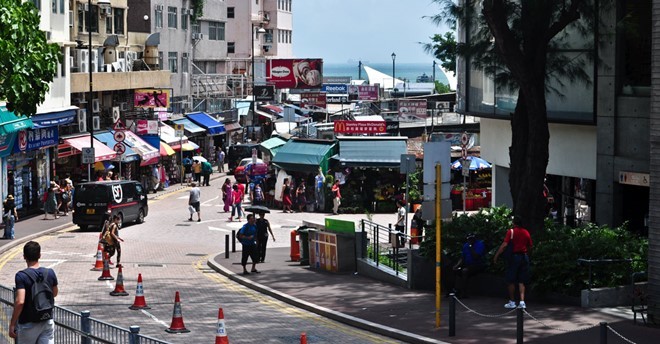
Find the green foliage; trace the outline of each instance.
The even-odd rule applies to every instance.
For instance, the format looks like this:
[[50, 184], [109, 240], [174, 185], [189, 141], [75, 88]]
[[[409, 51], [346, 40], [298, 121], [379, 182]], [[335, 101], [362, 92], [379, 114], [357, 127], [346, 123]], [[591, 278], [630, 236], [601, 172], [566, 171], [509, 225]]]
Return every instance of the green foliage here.
[[441, 61], [441, 66], [447, 71], [453, 72], [456, 76], [456, 50], [457, 44], [454, 35], [452, 31], [447, 31], [444, 35], [436, 34], [430, 39], [433, 42], [424, 44], [423, 47], [426, 52], [431, 54]]
[[[409, 191], [409, 199], [414, 202], [422, 200], [422, 176], [423, 170], [419, 168], [414, 172], [409, 174], [409, 184], [410, 182], [408, 193]], [[402, 190], [406, 188], [405, 181], [401, 186]]]
[[58, 45], [48, 43], [44, 32], [39, 30], [40, 16], [32, 2], [17, 0], [0, 0], [0, 99], [7, 100], [7, 108], [17, 114], [30, 116], [36, 113], [38, 104], [42, 103], [45, 99], [45, 95], [49, 90], [49, 86], [57, 72], [57, 66], [62, 57]]
[[[647, 271], [648, 240], [634, 235], [624, 226], [613, 228], [589, 224], [579, 228], [572, 228], [556, 224], [548, 219], [545, 223], [544, 229], [534, 234], [533, 238], [534, 246], [530, 255], [532, 263], [532, 288], [539, 293], [551, 291], [578, 297], [580, 290], [587, 288], [589, 281], [589, 270], [587, 266], [577, 266], [578, 258], [589, 259], [634, 259], [633, 264], [619, 263], [593, 267], [592, 287], [606, 287], [629, 284], [631, 271]], [[466, 233], [475, 232], [478, 238], [484, 240], [490, 265], [488, 271], [497, 274], [503, 274], [505, 265], [501, 260], [497, 265], [492, 265], [492, 259], [503, 240], [505, 230], [511, 227], [512, 211], [505, 207], [487, 208], [472, 216], [463, 215], [455, 216], [451, 221], [442, 223], [442, 249], [444, 258], [454, 262], [459, 258]], [[435, 230], [434, 225], [425, 229], [425, 239], [421, 244], [420, 251], [423, 256], [434, 260], [435, 254]]]
[[193, 9], [193, 14], [191, 18], [193, 22], [195, 22], [200, 18], [203, 16], [204, 0], [191, 0]]
[[443, 94], [453, 92], [448, 84], [444, 84], [438, 81], [435, 81], [435, 87], [436, 93]]

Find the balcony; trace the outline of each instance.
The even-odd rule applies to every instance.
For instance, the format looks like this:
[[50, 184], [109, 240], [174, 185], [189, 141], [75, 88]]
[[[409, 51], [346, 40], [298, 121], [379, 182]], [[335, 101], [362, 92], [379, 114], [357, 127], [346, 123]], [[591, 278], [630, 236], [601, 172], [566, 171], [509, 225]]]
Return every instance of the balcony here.
[[[129, 72], [93, 73], [93, 89], [95, 92], [100, 91], [108, 91], [147, 88], [171, 88], [170, 74], [170, 70], [158, 70], [156, 71], [135, 71]], [[71, 93], [89, 92], [89, 73], [71, 73]]]

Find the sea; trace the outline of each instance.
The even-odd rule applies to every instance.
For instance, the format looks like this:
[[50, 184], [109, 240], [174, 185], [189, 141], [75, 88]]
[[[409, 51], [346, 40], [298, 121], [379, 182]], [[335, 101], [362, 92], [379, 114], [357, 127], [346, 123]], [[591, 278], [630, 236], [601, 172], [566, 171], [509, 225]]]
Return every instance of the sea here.
[[[429, 63], [396, 63], [395, 66], [396, 79], [405, 79], [411, 82], [415, 82], [418, 77], [425, 73], [431, 79], [433, 75], [433, 65], [431, 60]], [[323, 72], [324, 76], [349, 76], [354, 80], [359, 80], [358, 67], [360, 62], [356, 61], [354, 62], [338, 63], [324, 62], [323, 67]], [[362, 61], [363, 64], [388, 75], [392, 75], [392, 63], [373, 63]], [[436, 80], [444, 84], [448, 84], [447, 78], [436, 64]], [[367, 80], [367, 76], [366, 71], [362, 67], [362, 80]]]

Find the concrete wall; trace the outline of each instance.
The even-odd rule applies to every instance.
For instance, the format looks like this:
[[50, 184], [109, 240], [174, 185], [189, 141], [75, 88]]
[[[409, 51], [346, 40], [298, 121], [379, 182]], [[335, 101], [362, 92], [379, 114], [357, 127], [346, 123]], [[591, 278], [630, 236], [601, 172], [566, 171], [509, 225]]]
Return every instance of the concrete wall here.
[[[655, 210], [660, 208], [660, 24], [660, 0], [652, 0], [652, 16], [653, 20], [652, 31], [652, 81], [650, 123], [650, 200], [650, 209]], [[648, 278], [649, 283], [648, 290], [649, 298], [648, 302], [649, 308], [649, 320], [656, 323], [660, 322], [660, 212], [656, 211], [649, 211], [650, 223], [648, 236], [649, 240], [648, 259], [649, 263]]]
[[[106, 91], [132, 89], [145, 88], [169, 88], [170, 78], [170, 71], [141, 71], [139, 72], [115, 73], [96, 73], [93, 75], [94, 91]], [[71, 93], [89, 92], [89, 73], [75, 73], [71, 75]]]

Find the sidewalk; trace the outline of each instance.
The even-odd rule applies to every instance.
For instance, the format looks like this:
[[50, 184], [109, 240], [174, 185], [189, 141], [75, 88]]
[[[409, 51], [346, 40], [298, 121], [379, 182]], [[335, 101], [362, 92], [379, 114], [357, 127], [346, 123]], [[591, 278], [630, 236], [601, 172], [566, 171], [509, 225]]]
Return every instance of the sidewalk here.
[[[332, 319], [411, 343], [516, 343], [516, 312], [504, 309], [505, 298], [474, 297], [460, 300], [456, 305], [456, 337], [448, 337], [448, 318], [449, 298], [441, 298], [441, 328], [435, 329], [435, 296], [429, 292], [404, 289], [355, 274], [334, 274], [312, 270], [289, 259], [289, 248], [270, 248], [267, 253], [266, 262], [258, 265], [261, 274], [241, 275], [240, 251], [231, 254], [228, 260], [222, 252], [207, 262], [213, 269], [235, 281], [265, 294]], [[537, 304], [533, 300], [529, 300], [524, 326], [524, 341], [530, 343], [552, 343], [573, 344], [594, 343], [600, 341], [598, 323], [603, 321], [623, 336], [635, 343], [656, 343], [660, 330], [633, 324], [632, 316], [622, 309], [586, 309], [572, 306]], [[623, 343], [627, 342], [608, 330], [608, 343]], [[465, 307], [471, 308], [475, 312], [469, 312]]]

